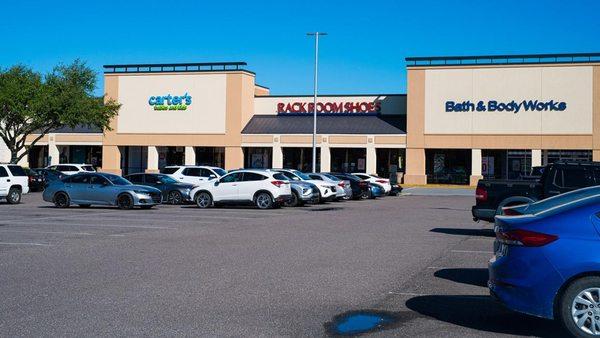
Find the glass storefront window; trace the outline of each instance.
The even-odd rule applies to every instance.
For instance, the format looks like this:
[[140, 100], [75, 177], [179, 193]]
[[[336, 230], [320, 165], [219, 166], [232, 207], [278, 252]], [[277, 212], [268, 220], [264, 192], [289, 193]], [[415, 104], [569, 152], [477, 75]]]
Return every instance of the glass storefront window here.
[[365, 172], [366, 168], [366, 148], [330, 148], [331, 166], [331, 172]]
[[244, 167], [247, 168], [262, 169], [266, 169], [271, 168], [272, 164], [272, 148], [268, 147], [243, 147], [244, 157]]
[[559, 161], [566, 161], [581, 162], [592, 161], [592, 150], [544, 150], [543, 153], [543, 161], [542, 161], [544, 165], [550, 164]]
[[376, 174], [382, 177], [389, 178], [392, 172], [395, 174], [399, 172], [404, 172], [404, 167], [405, 149], [384, 148], [376, 149], [376, 159], [377, 157]]
[[225, 147], [195, 147], [196, 159], [196, 165], [214, 166], [215, 167], [224, 168], [225, 164]]
[[[283, 167], [287, 169], [295, 169], [304, 172], [312, 172], [312, 148], [302, 147], [282, 147], [283, 159]], [[316, 171], [319, 172], [320, 170], [320, 165], [321, 149], [317, 147], [316, 156]]]
[[471, 172], [471, 149], [428, 149], [426, 152], [426, 171], [428, 183], [447, 184], [469, 184], [469, 179]]

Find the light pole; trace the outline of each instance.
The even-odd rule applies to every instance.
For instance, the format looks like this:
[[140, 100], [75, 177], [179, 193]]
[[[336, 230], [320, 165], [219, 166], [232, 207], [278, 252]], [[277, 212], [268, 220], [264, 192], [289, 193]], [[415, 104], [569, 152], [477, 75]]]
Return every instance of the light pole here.
[[321, 32], [315, 32], [311, 33], [307, 33], [308, 36], [315, 36], [315, 50], [314, 73], [314, 87], [313, 110], [313, 124], [312, 147], [312, 172], [317, 172], [316, 167], [316, 143], [317, 121], [317, 101], [318, 79], [318, 46], [319, 36], [327, 35], [327, 33]]

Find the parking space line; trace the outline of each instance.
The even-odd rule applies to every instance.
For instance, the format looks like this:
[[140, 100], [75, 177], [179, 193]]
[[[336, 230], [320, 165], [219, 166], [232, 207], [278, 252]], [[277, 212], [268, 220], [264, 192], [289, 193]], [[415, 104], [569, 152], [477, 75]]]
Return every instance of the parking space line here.
[[0, 242], [0, 245], [17, 245], [36, 246], [50, 246], [52, 245], [48, 243], [44, 243], [26, 242], [20, 243], [10, 242]]
[[0, 230], [0, 233], [4, 232], [21, 233], [43, 234], [57, 234], [76, 235], [93, 236], [98, 234], [89, 233], [85, 232], [71, 232], [51, 231], [45, 231], [25, 230], [6, 230], [2, 229], [4, 230]]
[[467, 250], [451, 250], [451, 252], [458, 253], [472, 253], [489, 254], [493, 254], [493, 252], [491, 251], [485, 251]]
[[94, 225], [94, 224], [67, 223], [53, 223], [35, 224], [31, 224], [27, 223], [22, 225], [31, 226], [39, 226], [43, 225], [45, 226], [49, 225], [54, 226], [62, 225], [69, 226], [95, 227], [104, 227], [127, 228], [134, 228], [149, 229], [168, 230], [172, 230], [177, 228], [169, 227], [151, 226], [121, 225], [99, 224]]
[[103, 215], [109, 213], [107, 212], [103, 212], [99, 213], [83, 213], [75, 215], [70, 215], [52, 216], [48, 216], [38, 217], [30, 215], [22, 215], [25, 217], [18, 219], [14, 219], [2, 220], [2, 222], [16, 222], [25, 220], [33, 218], [37, 220], [56, 219], [80, 217], [90, 218], [88, 217], [92, 216]]

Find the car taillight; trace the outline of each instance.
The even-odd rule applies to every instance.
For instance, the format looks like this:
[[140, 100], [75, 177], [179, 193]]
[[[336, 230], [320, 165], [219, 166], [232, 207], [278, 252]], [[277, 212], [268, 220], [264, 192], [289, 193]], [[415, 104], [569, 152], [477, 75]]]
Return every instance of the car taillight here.
[[343, 187], [341, 188], [345, 187], [345, 183], [344, 182], [340, 182], [339, 184], [338, 182], [338, 186]]
[[496, 235], [497, 239], [502, 243], [509, 245], [515, 245], [529, 247], [538, 247], [546, 245], [558, 239], [558, 236], [541, 233], [525, 230], [519, 229], [502, 232], [497, 232]]
[[284, 181], [278, 180], [274, 181], [271, 182], [271, 183], [276, 186], [278, 187], [282, 187], [280, 186], [284, 185], [289, 183]]
[[505, 207], [502, 209], [503, 213], [501, 214], [508, 216], [518, 216], [523, 214], [516, 210], [511, 207]]
[[479, 201], [483, 202], [487, 201], [488, 195], [487, 191], [485, 188], [481, 187], [477, 187], [476, 189], [475, 196], [477, 201]]
[[376, 180], [377, 183], [387, 183], [387, 181], [385, 180]]

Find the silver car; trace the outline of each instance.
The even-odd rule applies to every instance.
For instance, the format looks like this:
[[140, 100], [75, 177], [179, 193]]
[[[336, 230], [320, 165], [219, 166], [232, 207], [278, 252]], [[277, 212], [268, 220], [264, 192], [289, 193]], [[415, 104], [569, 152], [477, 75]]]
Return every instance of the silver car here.
[[349, 180], [341, 180], [335, 176], [330, 174], [320, 173], [309, 173], [308, 175], [311, 179], [324, 181], [335, 185], [339, 188], [336, 191], [336, 197], [339, 201], [339, 199], [349, 199], [352, 195], [351, 184]]
[[317, 187], [313, 184], [308, 182], [302, 181], [295, 181], [289, 180], [292, 191], [292, 198], [290, 201], [286, 202], [285, 206], [290, 207], [302, 206], [306, 203], [319, 203], [319, 191]]
[[121, 177], [116, 175], [104, 173], [79, 173], [50, 183], [43, 192], [43, 197], [44, 201], [54, 203], [56, 207], [62, 208], [66, 208], [75, 203], [81, 207], [88, 207], [92, 205], [106, 205], [117, 206], [122, 209], [130, 209], [136, 206], [147, 209], [161, 203], [161, 193], [158, 189], [146, 186], [136, 185]]

